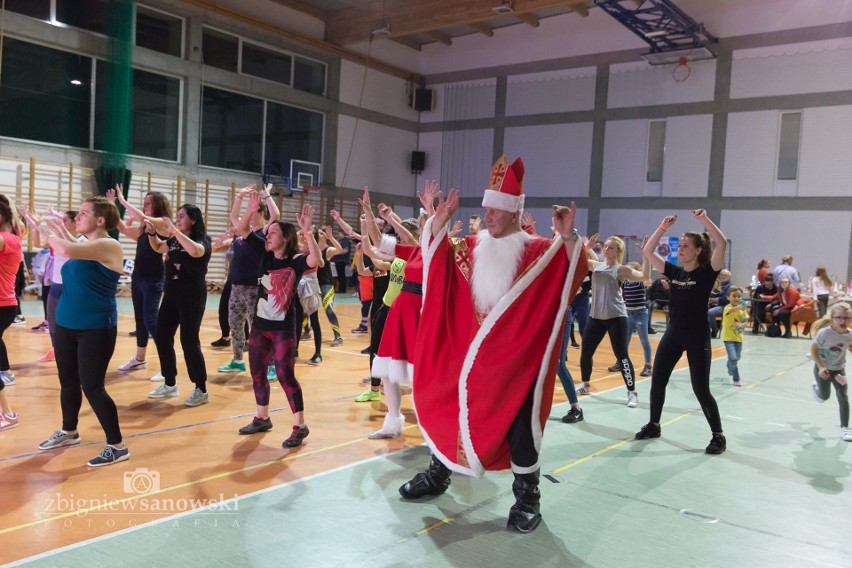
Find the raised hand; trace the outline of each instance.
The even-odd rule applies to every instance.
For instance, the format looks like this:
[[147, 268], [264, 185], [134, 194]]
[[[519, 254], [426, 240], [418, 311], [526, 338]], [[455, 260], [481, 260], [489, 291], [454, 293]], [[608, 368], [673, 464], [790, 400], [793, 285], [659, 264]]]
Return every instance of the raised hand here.
[[366, 208], [370, 208], [371, 204], [370, 199], [368, 186], [365, 185], [364, 188], [362, 197], [358, 200], [361, 205]]
[[586, 248], [590, 249], [594, 248], [595, 244], [598, 242], [599, 238], [599, 233], [596, 233], [587, 239], [585, 239], [585, 243]]
[[707, 213], [705, 209], [697, 209], [692, 211], [693, 216], [699, 219], [706, 218], [707, 218]]
[[379, 214], [385, 221], [389, 222], [393, 214], [393, 210], [390, 207], [383, 203], [379, 203], [377, 206], [377, 210]]
[[[666, 230], [676, 223], [677, 217], [676, 215], [665, 216], [660, 225], [661, 228], [665, 228]], [[698, 211], [704, 212], [703, 208], [702, 210], [695, 210]], [[704, 215], [706, 218], [706, 213]]]
[[329, 212], [330, 217], [336, 222], [339, 222], [341, 218], [340, 214], [337, 210], [333, 209]]
[[326, 225], [324, 228], [323, 232], [325, 236], [326, 239], [330, 241], [333, 239], [333, 234], [332, 229], [330, 225]]
[[443, 228], [449, 221], [459, 206], [459, 191], [455, 189], [451, 189], [445, 201], [441, 190], [437, 194], [438, 204], [436, 208], [433, 223], [433, 230]]
[[461, 220], [456, 220], [453, 225], [452, 230], [449, 231], [448, 235], [450, 238], [454, 237], [459, 234], [462, 230], [463, 228], [463, 224]]
[[116, 190], [114, 189], [108, 189], [106, 192], [105, 196], [108, 201], [113, 204], [115, 204], [116, 200]]
[[257, 188], [256, 184], [251, 184], [247, 186], [242, 188], [238, 191], [239, 195], [244, 197], [245, 196], [251, 194], [256, 193]]
[[256, 192], [252, 191], [249, 195], [246, 208], [247, 213], [252, 214], [258, 211], [260, 207], [261, 200], [261, 196]]
[[423, 208], [431, 215], [434, 210], [434, 202], [439, 189], [439, 185], [437, 180], [426, 180], [423, 192], [417, 192], [417, 195]]
[[307, 202], [303, 207], [301, 212], [297, 216], [297, 221], [299, 226], [301, 230], [306, 232], [311, 231], [313, 216], [313, 210], [312, 206]]
[[167, 217], [162, 217], [162, 223], [163, 227], [166, 233], [170, 235], [176, 230], [174, 225], [171, 219]]
[[646, 234], [643, 238], [643, 239], [641, 244], [636, 243], [638, 244], [635, 245], [640, 252], [642, 252], [650, 237]]
[[522, 226], [533, 226], [537, 223], [536, 222], [533, 216], [529, 212], [525, 212], [523, 216], [522, 222]]
[[553, 227], [556, 232], [560, 234], [563, 238], [567, 238], [574, 230], [574, 224], [576, 213], [576, 207], [575, 202], [571, 202], [569, 207], [553, 205], [552, 207], [553, 213]]

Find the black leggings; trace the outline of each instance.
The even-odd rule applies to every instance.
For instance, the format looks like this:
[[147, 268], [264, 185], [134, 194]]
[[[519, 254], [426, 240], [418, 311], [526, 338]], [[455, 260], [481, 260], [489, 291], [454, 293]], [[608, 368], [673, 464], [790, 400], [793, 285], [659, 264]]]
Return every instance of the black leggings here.
[[[3, 339], [3, 335], [8, 328], [12, 325], [17, 314], [17, 305], [0, 307], [0, 371], [10, 371], [10, 362], [8, 358], [7, 348]], [[2, 385], [0, 385], [0, 390], [2, 390]]]
[[[315, 348], [315, 355], [321, 355], [321, 351], [322, 335], [319, 318], [319, 312], [317, 311], [308, 318], [311, 329], [313, 333], [313, 337]], [[300, 301], [296, 301], [296, 319], [297, 323], [296, 340], [296, 351], [298, 351], [301, 339], [301, 331], [302, 325], [306, 323], [305, 320], [304, 308], [302, 306]]]
[[532, 430], [532, 415], [535, 385], [533, 385], [518, 412], [507, 434], [506, 438], [509, 443], [512, 464], [517, 467], [529, 469], [538, 466], [539, 452], [535, 445], [535, 441]]
[[686, 351], [693, 391], [710, 426], [712, 433], [722, 433], [722, 426], [718, 406], [710, 390], [710, 371], [712, 354], [709, 328], [705, 326], [700, 332], [679, 330], [668, 328], [659, 343], [653, 365], [650, 399], [650, 420], [654, 423], [660, 422], [665, 399], [665, 390], [675, 366]]
[[[370, 365], [370, 370], [372, 370], [373, 363], [378, 351], [389, 310], [389, 307], [382, 303], [375, 312], [372, 320], [369, 351]], [[371, 386], [376, 387], [381, 386], [381, 378], [373, 377], [371, 372]]]
[[218, 308], [218, 319], [222, 337], [230, 337], [229, 310], [228, 308], [232, 285], [229, 279], [227, 280], [224, 285], [221, 293]]
[[84, 393], [106, 435], [106, 442], [111, 445], [119, 444], [122, 440], [119, 424], [116, 405], [105, 389], [105, 375], [115, 347], [117, 327], [89, 330], [73, 330], [56, 324], [54, 349], [61, 389], [60, 396], [62, 415], [62, 429], [66, 431], [77, 430], [79, 414]]
[[613, 351], [620, 365], [622, 377], [629, 392], [635, 390], [635, 374], [633, 365], [628, 354], [628, 317], [619, 317], [603, 320], [589, 317], [583, 334], [580, 361], [582, 382], [590, 382], [593, 366], [593, 356], [604, 336], [608, 333]]
[[207, 294], [206, 283], [201, 286], [190, 286], [168, 290], [164, 293], [158, 314], [156, 334], [154, 338], [158, 353], [162, 373], [166, 386], [175, 386], [177, 373], [174, 339], [178, 326], [180, 327], [180, 340], [189, 377], [202, 392], [206, 392], [207, 372], [199, 338], [201, 324], [205, 308]]

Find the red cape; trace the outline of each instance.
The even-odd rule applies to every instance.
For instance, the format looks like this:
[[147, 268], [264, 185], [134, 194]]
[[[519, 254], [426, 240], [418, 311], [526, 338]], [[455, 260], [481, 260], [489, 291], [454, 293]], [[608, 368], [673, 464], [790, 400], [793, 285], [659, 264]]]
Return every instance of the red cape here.
[[434, 454], [453, 471], [479, 477], [486, 471], [511, 468], [507, 433], [530, 389], [535, 389], [532, 425], [536, 449], [540, 449], [542, 432], [551, 409], [556, 367], [568, 306], [587, 271], [587, 261], [581, 241], [575, 245], [572, 264], [568, 262], [563, 239], [559, 237], [552, 241], [538, 237], [528, 243], [515, 282], [510, 290], [480, 323], [474, 306], [470, 284], [475, 238], [449, 240], [445, 228], [427, 244], [431, 228], [431, 218], [423, 229], [424, 301], [414, 360], [413, 400], [420, 427]]

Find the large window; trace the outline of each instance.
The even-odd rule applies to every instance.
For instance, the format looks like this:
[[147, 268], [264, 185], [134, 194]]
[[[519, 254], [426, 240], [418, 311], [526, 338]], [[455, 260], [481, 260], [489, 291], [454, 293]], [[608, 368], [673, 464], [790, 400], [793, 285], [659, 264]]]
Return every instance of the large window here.
[[273, 161], [289, 165], [291, 159], [320, 163], [322, 156], [323, 114], [225, 91], [210, 87], [203, 87], [203, 104], [200, 164], [205, 165], [261, 173], [263, 161]]
[[50, 19], [51, 0], [5, 0], [5, 10], [18, 13], [28, 16], [46, 21]]
[[5, 38], [3, 42], [2, 68], [4, 78], [0, 86], [0, 135], [85, 148], [89, 148], [89, 133], [92, 69], [91, 58], [11, 39]]
[[651, 121], [649, 124], [648, 149], [647, 155], [646, 182], [661, 182], [663, 177], [663, 173], [665, 150], [666, 121]]
[[299, 90], [321, 95], [325, 95], [326, 69], [325, 64], [286, 52], [261, 46], [244, 40], [238, 36], [205, 27], [202, 34], [203, 64], [230, 71], [251, 75], [293, 87]]
[[[136, 155], [177, 161], [180, 117], [180, 79], [173, 78], [136, 69], [133, 71], [132, 88], [132, 108], [130, 120], [130, 153]], [[104, 150], [104, 129], [110, 126], [105, 113], [110, 107], [109, 97], [113, 96], [106, 81], [105, 65], [99, 64], [97, 69], [97, 83], [95, 129], [95, 149]]]
[[106, 0], [56, 0], [56, 13], [55, 17], [57, 21], [75, 27], [106, 35], [108, 31], [107, 27], [108, 21], [108, 6]]
[[137, 46], [157, 51], [178, 57], [182, 57], [183, 27], [183, 19], [141, 6], [137, 6], [136, 19], [136, 33], [135, 42]]
[[201, 148], [200, 163], [204, 165], [247, 171], [260, 172], [262, 162], [263, 100], [204, 86], [202, 93], [202, 103]]

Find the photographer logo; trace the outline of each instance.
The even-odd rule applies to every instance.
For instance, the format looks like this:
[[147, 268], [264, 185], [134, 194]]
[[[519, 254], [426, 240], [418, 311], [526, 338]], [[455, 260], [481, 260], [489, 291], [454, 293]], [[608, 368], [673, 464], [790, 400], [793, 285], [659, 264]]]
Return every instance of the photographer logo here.
[[156, 470], [150, 470], [146, 468], [137, 468], [132, 471], [124, 472], [123, 485], [124, 492], [130, 494], [143, 494], [152, 492], [156, 492], [160, 490], [160, 473]]

